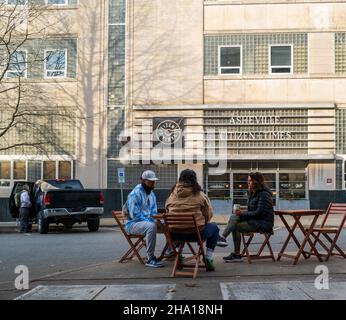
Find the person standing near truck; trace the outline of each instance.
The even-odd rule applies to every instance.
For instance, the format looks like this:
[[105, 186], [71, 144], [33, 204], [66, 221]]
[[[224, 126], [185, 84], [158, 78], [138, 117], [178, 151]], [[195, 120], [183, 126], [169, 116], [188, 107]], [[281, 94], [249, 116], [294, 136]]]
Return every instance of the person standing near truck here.
[[23, 233], [27, 233], [31, 232], [31, 226], [29, 222], [30, 209], [32, 205], [30, 198], [29, 191], [30, 193], [30, 188], [28, 185], [24, 185], [23, 190], [20, 195], [20, 232]]

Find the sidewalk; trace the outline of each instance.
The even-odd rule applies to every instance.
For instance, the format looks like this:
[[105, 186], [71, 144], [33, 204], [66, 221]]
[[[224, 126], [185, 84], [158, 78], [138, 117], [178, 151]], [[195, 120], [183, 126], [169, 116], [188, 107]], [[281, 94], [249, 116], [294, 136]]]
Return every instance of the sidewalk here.
[[[72, 286], [114, 286], [114, 290], [118, 286], [132, 286], [145, 285], [149, 287], [167, 285], [174, 286], [174, 289], [166, 291], [172, 294], [171, 299], [186, 300], [184, 299], [203, 300], [214, 299], [219, 300], [231, 295], [228, 299], [237, 300], [242, 298], [232, 296], [240, 292], [237, 287], [246, 286], [240, 291], [247, 294], [247, 299], [255, 298], [255, 294], [262, 294], [269, 291], [272, 299], [278, 299], [276, 291], [283, 293], [284, 288], [291, 294], [284, 299], [314, 299], [319, 297], [323, 299], [346, 299], [346, 283], [339, 287], [345, 279], [346, 271], [345, 259], [333, 258], [327, 263], [319, 263], [317, 259], [312, 258], [307, 260], [302, 259], [297, 266], [293, 266], [290, 260], [285, 259], [279, 262], [265, 261], [257, 261], [252, 264], [246, 262], [229, 264], [222, 262], [222, 253], [215, 256], [216, 272], [207, 272], [201, 268], [196, 279], [179, 277], [171, 279], [171, 273], [174, 261], [165, 261], [165, 267], [158, 269], [147, 268], [135, 260], [125, 263], [120, 263], [116, 261], [102, 263], [60, 273], [37, 279], [32, 279], [30, 287], [32, 289], [42, 285], [55, 294], [61, 285], [63, 290], [74, 290]], [[324, 265], [328, 267], [330, 283], [330, 289], [323, 292], [315, 289], [314, 282], [317, 276], [316, 266]], [[303, 291], [312, 293], [305, 297], [301, 291], [296, 285], [300, 283]], [[15, 298], [20, 295], [14, 291], [7, 298]], [[151, 297], [146, 293], [141, 295], [139, 299], [146, 299]], [[125, 298], [131, 299], [137, 296], [133, 294]], [[116, 301], [120, 296], [112, 296]]]

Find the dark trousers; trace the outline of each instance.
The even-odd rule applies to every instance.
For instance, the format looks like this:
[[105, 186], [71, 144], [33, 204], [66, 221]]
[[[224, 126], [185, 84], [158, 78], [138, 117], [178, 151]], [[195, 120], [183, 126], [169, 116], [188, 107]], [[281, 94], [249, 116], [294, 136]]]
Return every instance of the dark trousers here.
[[226, 238], [230, 233], [232, 233], [234, 246], [234, 250], [235, 254], [240, 254], [241, 241], [241, 237], [240, 233], [253, 232], [258, 232], [259, 230], [255, 227], [251, 225], [250, 225], [246, 222], [242, 222], [239, 217], [232, 215], [230, 218], [225, 230], [224, 231], [222, 236]]
[[25, 233], [31, 231], [31, 226], [29, 223], [29, 218], [30, 210], [31, 209], [22, 207], [21, 209], [20, 207], [20, 232], [24, 232]]
[[[213, 223], [207, 223], [204, 228], [200, 231], [202, 239], [207, 241], [206, 242], [206, 247], [213, 250], [215, 249], [217, 242], [219, 238], [219, 229], [217, 225]], [[174, 242], [185, 241], [196, 241], [197, 239], [196, 235], [194, 234], [174, 234], [173, 232], [172, 237]]]

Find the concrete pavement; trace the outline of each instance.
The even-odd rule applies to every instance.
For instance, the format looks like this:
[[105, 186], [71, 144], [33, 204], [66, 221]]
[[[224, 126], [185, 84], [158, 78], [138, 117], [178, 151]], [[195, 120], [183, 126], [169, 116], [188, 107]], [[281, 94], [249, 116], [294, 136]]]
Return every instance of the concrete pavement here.
[[[158, 285], [169, 284], [176, 286], [172, 299], [195, 299], [199, 300], [216, 299], [222, 299], [226, 293], [221, 290], [221, 283], [242, 283], [253, 282], [259, 284], [267, 284], [279, 281], [306, 281], [312, 284], [317, 276], [315, 272], [317, 266], [325, 265], [328, 269], [331, 284], [344, 282], [346, 275], [346, 264], [344, 259], [333, 257], [328, 263], [319, 263], [315, 257], [304, 261], [302, 257], [297, 266], [293, 266], [291, 260], [285, 259], [275, 263], [270, 260], [256, 261], [251, 265], [246, 262], [235, 264], [225, 264], [221, 258], [232, 250], [231, 237], [229, 237], [229, 248], [217, 248], [215, 257], [216, 271], [210, 272], [200, 271], [197, 279], [193, 280], [189, 278], [170, 278], [173, 262], [168, 260], [164, 269], [152, 269], [145, 267], [135, 260], [124, 264], [119, 264], [117, 260], [128, 248], [128, 244], [113, 221], [113, 219], [103, 221], [103, 227], [96, 233], [90, 233], [85, 226], [66, 231], [61, 227], [53, 228], [52, 232], [47, 235], [41, 235], [35, 232], [29, 237], [13, 232], [0, 232], [0, 299], [15, 299], [25, 292], [19, 291], [14, 288], [14, 281], [17, 276], [14, 272], [16, 265], [27, 265], [30, 271], [30, 290], [40, 285], [48, 286], [57, 285], [64, 285], [68, 286], [79, 285], [102, 285], [106, 286], [115, 285]], [[288, 233], [283, 227], [279, 227], [277, 221], [275, 234], [271, 241], [274, 252], [278, 253]], [[331, 285], [337, 292], [327, 291], [323, 293], [325, 298], [343, 295], [343, 289], [336, 286]], [[164, 237], [160, 234], [157, 245], [157, 254], [161, 251], [164, 244]], [[255, 252], [261, 242], [260, 235], [255, 237], [252, 248]], [[339, 242], [342, 248], [346, 248], [346, 236], [344, 231]], [[292, 251], [296, 250], [294, 243], [290, 243], [288, 250]], [[284, 284], [274, 285], [273, 291], [277, 287], [281, 288]]]
[[[229, 290], [229, 285], [221, 291], [221, 284], [237, 283], [242, 284], [250, 282], [256, 287], [260, 285], [267, 286], [264, 291], [277, 290], [287, 285], [282, 282], [302, 281], [308, 283], [307, 291], [314, 290], [313, 284], [317, 276], [316, 266], [326, 266], [329, 273], [330, 289], [323, 292], [323, 298], [346, 297], [343, 286], [339, 287], [346, 277], [346, 264], [344, 259], [332, 257], [330, 261], [321, 263], [314, 257], [305, 261], [302, 257], [297, 266], [293, 266], [291, 260], [285, 259], [275, 263], [270, 260], [256, 261], [251, 265], [246, 262], [231, 264], [225, 264], [221, 258], [231, 250], [232, 244], [227, 248], [217, 248], [215, 256], [216, 272], [200, 271], [197, 279], [185, 278], [170, 278], [174, 261], [165, 261], [165, 267], [161, 269], [153, 269], [143, 266], [136, 260], [125, 263], [120, 263], [116, 260], [127, 250], [128, 246], [118, 229], [113, 228], [103, 228], [97, 233], [89, 233], [85, 227], [70, 231], [57, 230], [51, 234], [45, 235], [34, 233], [29, 237], [10, 233], [1, 235], [2, 245], [0, 249], [0, 299], [15, 299], [29, 290], [19, 291], [14, 288], [14, 281], [17, 276], [14, 272], [15, 266], [20, 264], [27, 265], [30, 271], [30, 290], [40, 285], [49, 287], [65, 285], [73, 291], [71, 286], [91, 286], [148, 285], [175, 285], [173, 299], [191, 299], [196, 300], [223, 299]], [[287, 232], [283, 229], [278, 229], [272, 240], [273, 251], [277, 253], [281, 247]], [[260, 238], [255, 238], [252, 248], [255, 252], [260, 244]], [[157, 251], [161, 250], [165, 240], [160, 236], [158, 240]], [[345, 247], [346, 239], [344, 233], [340, 241], [340, 246]], [[291, 244], [288, 251], [296, 250], [295, 246]], [[269, 290], [270, 283], [274, 283], [273, 288]], [[146, 299], [148, 294], [140, 297]], [[293, 287], [299, 290], [298, 286]], [[321, 296], [317, 291], [316, 295]], [[59, 290], [54, 293], [58, 294]]]
[[[315, 271], [316, 267], [322, 265], [315, 259], [303, 260], [295, 267], [287, 260], [274, 263], [270, 261], [257, 261], [250, 265], [246, 262], [231, 264], [222, 263], [222, 255], [218, 254], [215, 259], [217, 270], [213, 272], [200, 271], [197, 279], [185, 278], [170, 278], [173, 261], [166, 261], [166, 267], [159, 269], [147, 268], [135, 261], [120, 264], [116, 261], [107, 262], [94, 266], [86, 266], [77, 270], [72, 270], [42, 278], [33, 279], [30, 285], [30, 289], [34, 289], [39, 285], [49, 286], [64, 285], [70, 287], [74, 285], [136, 285], [140, 284], [149, 285], [171, 284], [175, 286], [172, 299], [190, 299], [194, 300], [225, 299], [225, 291], [220, 289], [220, 284], [238, 283], [238, 287], [245, 284], [258, 287], [260, 283], [268, 288], [272, 282], [274, 286], [285, 287], [292, 282], [299, 281], [305, 283], [307, 291], [311, 292], [323, 299], [334, 298], [346, 299], [346, 286], [340, 284], [344, 282], [346, 274], [346, 265], [344, 259], [334, 258], [329, 262], [324, 264], [329, 270], [330, 289], [321, 292], [314, 287], [314, 281], [318, 275]], [[0, 299], [14, 299], [26, 292], [16, 291], [10, 285], [0, 291]], [[291, 291], [291, 298], [295, 293]], [[295, 295], [298, 300], [299, 295]]]

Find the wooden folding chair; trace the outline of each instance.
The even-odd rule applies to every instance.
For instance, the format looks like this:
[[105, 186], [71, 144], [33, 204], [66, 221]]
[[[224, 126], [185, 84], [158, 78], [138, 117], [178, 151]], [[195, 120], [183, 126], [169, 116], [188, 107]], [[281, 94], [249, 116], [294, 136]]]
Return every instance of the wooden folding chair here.
[[[314, 239], [314, 247], [318, 243], [322, 248], [326, 250], [326, 254], [321, 254], [321, 256], [326, 256], [325, 262], [329, 260], [330, 256], [340, 256], [346, 259], [346, 254], [337, 244], [337, 242], [345, 224], [346, 220], [346, 203], [330, 203], [321, 225], [321, 226], [313, 229], [312, 236]], [[339, 226], [328, 226], [329, 218], [337, 215], [341, 215], [341, 221]], [[321, 235], [323, 235], [325, 241], [321, 240]], [[308, 255], [313, 255], [312, 249]], [[334, 237], [330, 236], [334, 234]]]
[[[112, 214], [120, 229], [130, 246], [130, 249], [120, 258], [119, 262], [121, 263], [125, 261], [131, 260], [136, 256], [140, 262], [140, 263], [144, 264], [144, 259], [146, 259], [145, 257], [141, 257], [139, 251], [144, 247], [146, 247], [145, 236], [143, 235], [131, 235], [126, 232], [124, 225], [124, 221], [126, 220], [122, 212], [120, 211], [112, 211]], [[134, 243], [132, 240], [134, 240], [137, 239]]]
[[[182, 276], [191, 276], [196, 279], [199, 268], [202, 267], [208, 271], [205, 258], [205, 253], [203, 245], [204, 241], [201, 236], [196, 219], [196, 216], [191, 214], [165, 214], [163, 217], [167, 231], [167, 241], [170, 247], [174, 250], [175, 256], [175, 260], [171, 277]], [[189, 241], [183, 241], [179, 240], [175, 241], [180, 244], [177, 252], [174, 243], [175, 235], [183, 235], [189, 235]], [[189, 257], [185, 257], [183, 261], [180, 259], [186, 244], [192, 255]], [[198, 249], [196, 252], [191, 244], [193, 242], [197, 243]], [[185, 268], [193, 268], [193, 272], [181, 271]], [[186, 263], [192, 260], [195, 263]]]
[[[249, 247], [256, 233], [252, 232], [248, 232], [250, 233], [241, 233], [242, 240], [243, 242], [244, 248], [242, 252], [242, 256], [247, 258], [249, 264], [251, 264], [252, 260], [263, 259], [272, 259], [275, 263], [275, 257], [272, 248], [270, 244], [270, 239], [273, 234], [271, 233], [261, 233], [264, 237], [264, 241], [261, 246], [257, 253], [253, 254], [249, 252]], [[262, 255], [263, 252], [266, 246], [268, 247], [269, 253], [268, 255]], [[248, 239], [245, 238], [248, 237]]]

